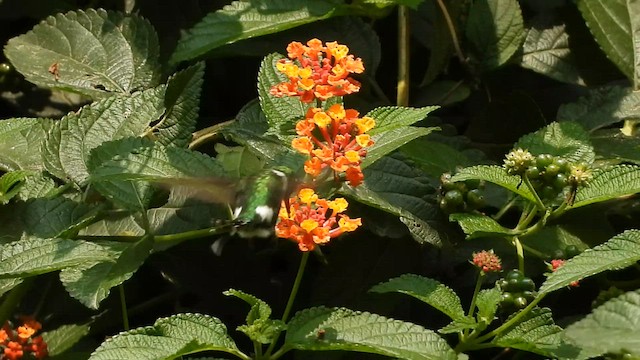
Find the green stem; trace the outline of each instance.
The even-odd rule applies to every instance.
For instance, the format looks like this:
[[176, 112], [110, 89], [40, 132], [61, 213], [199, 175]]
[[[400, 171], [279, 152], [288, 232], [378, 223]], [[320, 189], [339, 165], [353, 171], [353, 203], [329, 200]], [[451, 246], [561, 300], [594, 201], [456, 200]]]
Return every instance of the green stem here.
[[282, 356], [292, 348], [290, 346], [284, 345], [270, 357], [270, 360], [275, 360], [281, 357]]
[[[217, 235], [229, 232], [232, 224], [225, 224], [222, 226], [218, 226], [210, 228], [189, 231], [181, 233], [165, 235], [160, 235], [154, 236], [154, 242], [158, 243], [179, 242], [192, 239], [201, 238], [214, 235]], [[103, 240], [107, 241], [130, 242], [135, 242], [140, 240], [144, 236], [102, 236], [81, 235], [74, 237], [77, 239], [92, 241]]]
[[[473, 316], [473, 312], [474, 313], [477, 296], [481, 288], [482, 283], [485, 275], [485, 273], [480, 269], [477, 279], [475, 287], [470, 306], [468, 312], [468, 316]], [[468, 333], [468, 329], [464, 331], [464, 332], [465, 337]]]
[[17, 306], [20, 302], [23, 297], [28, 291], [31, 287], [35, 278], [33, 277], [23, 279], [22, 283], [21, 283], [16, 286], [9, 292], [0, 306], [0, 326], [2, 326], [11, 316], [14, 312]]
[[493, 219], [497, 221], [501, 219], [508, 210], [514, 205], [517, 200], [517, 197], [515, 196], [500, 209], [493, 217]]
[[522, 244], [521, 243], [522, 248], [526, 251], [541, 259], [545, 259], [546, 257], [547, 256], [543, 253], [526, 245]]
[[124, 288], [122, 284], [121, 284], [117, 287], [119, 287], [120, 301], [122, 311], [122, 315], [123, 329], [127, 332], [130, 328], [128, 316], [127, 309], [125, 294]]
[[524, 272], [524, 254], [523, 247], [518, 237], [514, 236], [512, 240], [516, 248], [516, 250], [518, 258], [518, 265], [519, 269], [523, 274]]
[[261, 359], [263, 355], [262, 352], [262, 344], [256, 341], [253, 341], [255, 357], [257, 359]]
[[486, 334], [476, 339], [476, 343], [480, 343], [493, 337], [499, 334], [513, 325], [516, 324], [525, 316], [543, 299], [545, 295], [543, 294], [534, 299], [530, 304], [507, 321], [497, 328]]
[[455, 52], [459, 60], [462, 64], [466, 64], [466, 59], [464, 55], [460, 46], [456, 30], [450, 15], [446, 7], [446, 6], [442, 0], [437, 0], [438, 5], [441, 10], [451, 36], [452, 43], [454, 47]]
[[526, 216], [524, 219], [521, 218], [518, 224], [515, 229], [517, 231], [525, 229], [531, 222], [535, 217], [537, 213], [537, 208], [533, 207], [531, 210]]
[[398, 72], [397, 95], [396, 105], [401, 106], [408, 106], [409, 102], [409, 71], [410, 67], [409, 60], [409, 47], [410, 43], [409, 26], [409, 10], [407, 6], [402, 5], [398, 7]]
[[535, 189], [528, 178], [525, 173], [525, 176], [522, 177], [523, 181], [532, 194], [534, 195], [535, 201], [537, 205], [540, 209], [544, 210], [546, 207], [540, 198]]
[[[292, 309], [294, 301], [300, 286], [306, 266], [309, 256], [309, 252], [304, 252], [302, 256], [295, 280], [291, 291], [284, 311], [281, 320], [284, 324], [288, 319], [289, 315]], [[270, 355], [274, 348], [280, 335], [279, 333], [270, 345], [265, 354], [266, 356]]]
[[210, 139], [215, 138], [219, 134], [221, 130], [235, 122], [235, 120], [229, 120], [200, 130], [193, 133], [192, 140], [189, 145], [189, 149], [193, 149], [201, 145], [206, 142]]

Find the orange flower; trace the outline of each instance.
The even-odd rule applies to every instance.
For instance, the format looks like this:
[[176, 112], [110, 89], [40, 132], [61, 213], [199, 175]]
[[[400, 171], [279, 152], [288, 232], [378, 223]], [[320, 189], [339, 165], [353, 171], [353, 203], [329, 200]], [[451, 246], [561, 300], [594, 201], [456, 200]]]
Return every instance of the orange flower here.
[[364, 179], [359, 165], [368, 152], [364, 148], [373, 145], [373, 141], [369, 135], [364, 133], [375, 126], [375, 120], [368, 117], [359, 118], [359, 113], [352, 109], [346, 109], [340, 104], [335, 104], [325, 111], [320, 108], [312, 108], [308, 110], [305, 118], [297, 123], [296, 131], [299, 136], [292, 141], [292, 147], [299, 152], [306, 155], [310, 155], [310, 159], [305, 163], [305, 172], [317, 178], [324, 169], [329, 168], [334, 172], [334, 177], [337, 178], [339, 173], [345, 173], [347, 180], [351, 186], [358, 186]]
[[280, 59], [276, 65], [277, 70], [288, 76], [289, 81], [276, 85], [270, 90], [271, 94], [278, 97], [289, 96], [299, 96], [301, 101], [308, 103], [316, 99], [325, 100], [334, 96], [342, 96], [359, 91], [360, 83], [350, 77], [350, 74], [364, 72], [364, 66], [361, 59], [348, 54], [349, 50], [347, 46], [332, 42], [328, 42], [325, 47], [319, 39], [312, 39], [307, 42], [306, 46], [299, 42], [293, 42], [288, 45], [287, 50], [288, 59]]
[[[19, 326], [15, 332], [11, 323], [8, 320], [0, 330], [0, 342], [1, 352], [0, 359], [5, 360], [13, 360], [20, 359], [24, 356], [31, 358], [43, 359], [48, 355], [47, 345], [41, 336], [33, 337], [34, 334], [42, 328], [42, 325], [31, 317], [25, 316], [21, 318], [23, 325]], [[33, 355], [31, 357], [27, 354]]]
[[344, 233], [356, 230], [361, 224], [361, 219], [351, 219], [343, 213], [349, 205], [344, 198], [338, 198], [332, 201], [319, 198], [312, 189], [304, 188], [299, 191], [296, 197], [290, 199], [290, 208], [286, 209], [284, 204], [279, 213], [280, 220], [276, 226], [276, 235], [281, 238], [285, 238], [297, 242], [300, 251], [313, 251], [317, 245], [327, 244], [331, 239]]
[[17, 360], [21, 358], [24, 354], [23, 348], [22, 345], [17, 342], [14, 341], [10, 341], [7, 345], [7, 346], [4, 350], [4, 358], [5, 358], [9, 360]]

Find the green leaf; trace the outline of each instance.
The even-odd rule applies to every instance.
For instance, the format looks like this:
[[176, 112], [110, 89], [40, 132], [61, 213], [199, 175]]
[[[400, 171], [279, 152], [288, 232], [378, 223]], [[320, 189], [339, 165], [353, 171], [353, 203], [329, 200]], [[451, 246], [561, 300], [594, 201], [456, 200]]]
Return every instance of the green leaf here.
[[200, 97], [205, 65], [202, 61], [192, 66], [175, 74], [169, 78], [164, 98], [165, 113], [157, 127], [155, 134], [159, 143], [168, 146], [187, 147], [192, 138], [192, 134], [195, 129], [198, 116]]
[[518, 349], [543, 355], [550, 356], [562, 346], [562, 329], [554, 323], [551, 312], [548, 308], [534, 308], [517, 323], [494, 338], [492, 343], [501, 347]]
[[559, 81], [575, 84], [584, 85], [584, 82], [572, 61], [572, 55], [569, 46], [569, 37], [565, 30], [565, 24], [546, 28], [538, 28], [535, 25], [527, 30], [526, 37], [523, 46], [523, 52], [520, 61], [521, 66]]
[[634, 135], [628, 136], [621, 132], [620, 129], [603, 129], [592, 132], [591, 141], [594, 147], [595, 151], [599, 158], [602, 158], [614, 163], [633, 163], [640, 166], [640, 138]]
[[264, 162], [260, 160], [257, 156], [252, 153], [244, 146], [228, 147], [221, 143], [215, 143], [214, 148], [217, 154], [216, 159], [230, 176], [238, 178], [254, 175], [258, 173], [264, 166]]
[[247, 302], [251, 307], [246, 319], [246, 325], [239, 326], [238, 330], [246, 334], [252, 341], [256, 341], [262, 344], [268, 344], [276, 340], [277, 337], [286, 326], [282, 321], [269, 319], [271, 315], [271, 308], [263, 301], [252, 295], [233, 289], [223, 292], [228, 296], [235, 296]]
[[87, 164], [91, 151], [104, 142], [131, 136], [140, 136], [147, 127], [149, 123], [158, 119], [164, 111], [163, 101], [164, 85], [155, 89], [151, 89], [131, 96], [114, 96], [91, 104], [84, 107], [77, 113], [71, 113], [61, 119], [49, 133], [43, 148], [45, 167], [50, 173], [59, 178], [64, 180], [68, 178], [81, 185], [85, 185], [89, 177]]
[[364, 170], [365, 184], [368, 189], [376, 193], [386, 200], [392, 205], [407, 211], [423, 220], [432, 220], [436, 218], [440, 211], [434, 199], [436, 190], [430, 183], [430, 179], [423, 173], [417, 169], [412, 161], [404, 158], [401, 154], [391, 154], [393, 155], [385, 156]]
[[19, 278], [8, 278], [6, 279], [0, 279], [0, 296], [3, 295], [14, 288], [15, 287], [23, 282], [23, 279]]
[[533, 155], [544, 154], [549, 154], [562, 157], [571, 162], [577, 163], [584, 162], [589, 164], [593, 163], [595, 156], [593, 148], [590, 144], [589, 136], [582, 126], [574, 122], [553, 122], [547, 126], [533, 133], [524, 136], [519, 139], [514, 148], [521, 148], [529, 150]]
[[605, 243], [591, 249], [588, 249], [580, 254], [570, 259], [562, 266], [552, 273], [542, 285], [539, 290], [539, 294], [544, 294], [549, 293], [570, 285], [571, 283], [607, 270], [618, 270], [632, 265], [636, 262], [640, 260], [640, 230], [628, 230], [616, 236], [615, 236]]
[[367, 155], [361, 163], [361, 168], [364, 169], [386, 155], [415, 139], [429, 134], [439, 128], [432, 127], [427, 128], [407, 126], [408, 127], [397, 128], [372, 136], [372, 140], [376, 143], [367, 149]]
[[579, 237], [571, 233], [563, 227], [558, 225], [548, 225], [543, 228], [526, 236], [521, 238], [522, 242], [532, 249], [536, 250], [545, 255], [552, 257], [558, 249], [564, 249], [568, 246], [576, 246], [581, 252], [589, 247], [585, 243], [581, 241]]
[[595, 39], [608, 57], [632, 82], [636, 90], [640, 85], [640, 30], [640, 22], [637, 18], [640, 14], [640, 4], [633, 1], [621, 0], [579, 0], [577, 4], [580, 11]]
[[58, 197], [52, 199], [42, 198], [36, 199], [28, 203], [21, 218], [29, 233], [38, 237], [45, 238], [61, 236], [67, 231], [74, 228], [79, 225], [88, 223], [93, 221], [97, 215], [100, 208], [102, 208], [78, 202], [62, 197]]
[[590, 89], [588, 94], [577, 101], [572, 103], [564, 104], [558, 109], [557, 117], [558, 121], [573, 121], [578, 123], [584, 127], [589, 132], [626, 120], [640, 118], [640, 93], [633, 91], [630, 87], [612, 86], [606, 86], [604, 87]]
[[442, 241], [437, 231], [425, 221], [419, 218], [401, 207], [394, 206], [381, 196], [375, 192], [367, 188], [365, 184], [361, 184], [356, 189], [348, 186], [343, 186], [340, 191], [341, 194], [348, 196], [363, 204], [371, 206], [397, 216], [409, 229], [413, 238], [418, 242], [423, 244], [428, 243], [438, 246], [442, 246]]
[[288, 81], [288, 78], [276, 68], [277, 61], [284, 58], [282, 55], [275, 53], [266, 56], [261, 63], [258, 75], [258, 92], [261, 108], [267, 120], [269, 127], [269, 132], [279, 136], [293, 134], [294, 124], [301, 119], [304, 119], [307, 111], [312, 105], [301, 102], [299, 98], [287, 96], [283, 97], [276, 97], [270, 94], [270, 89], [274, 86], [282, 82]]
[[0, 176], [0, 204], [7, 204], [16, 194], [17, 196], [29, 173], [24, 171], [11, 171], [13, 172], [8, 172]]
[[403, 146], [400, 151], [414, 161], [424, 171], [429, 175], [435, 178], [439, 178], [443, 173], [448, 172], [454, 173], [457, 168], [463, 166], [468, 166], [472, 164], [472, 160], [462, 152], [449, 145], [434, 141], [426, 140], [429, 138], [423, 138], [411, 142]]
[[376, 123], [375, 127], [368, 132], [371, 136], [379, 135], [389, 131], [405, 127], [413, 124], [426, 118], [428, 114], [438, 109], [440, 106], [431, 106], [419, 108], [390, 106], [386, 107], [379, 107], [372, 110], [365, 115], [374, 119]]
[[471, 317], [464, 317], [459, 319], [454, 320], [445, 326], [438, 330], [438, 333], [443, 334], [450, 334], [462, 332], [462, 331], [475, 329], [478, 325], [475, 320]]
[[5, 55], [22, 75], [29, 81], [39, 86], [57, 88], [80, 93], [95, 98], [106, 96], [111, 93], [128, 94], [158, 85], [160, 75], [158, 53], [159, 49], [157, 35], [149, 22], [134, 14], [126, 15], [115, 12], [89, 9], [85, 11], [74, 11], [49, 17], [27, 33], [9, 40], [5, 48]]
[[64, 325], [50, 331], [43, 333], [42, 336], [47, 345], [48, 355], [51, 356], [56, 356], [61, 354], [68, 350], [79, 341], [87, 335], [89, 334], [90, 324], [72, 324], [70, 325]]
[[77, 240], [27, 238], [11, 243], [0, 245], [0, 278], [23, 277], [34, 276], [63, 269], [72, 266], [76, 266], [90, 262], [105, 261], [113, 261], [113, 254], [107, 249], [97, 244]]
[[476, 317], [478, 322], [482, 323], [485, 327], [493, 321], [501, 299], [502, 292], [498, 289], [494, 287], [490, 289], [485, 289], [479, 292], [476, 300], [476, 304], [478, 311]]
[[236, 117], [236, 121], [230, 125], [222, 129], [222, 133], [226, 136], [230, 137], [233, 141], [245, 146], [255, 155], [261, 159], [273, 162], [280, 158], [284, 153], [292, 151], [290, 146], [286, 145], [280, 140], [268, 134], [269, 126], [267, 119], [260, 107], [260, 103], [256, 100], [250, 102], [242, 108]]
[[103, 342], [91, 355], [90, 360], [141, 360], [174, 359], [184, 355], [205, 351], [221, 351], [244, 358], [247, 358], [237, 348], [232, 339], [228, 336], [226, 327], [219, 319], [205, 315], [197, 314], [180, 314], [165, 318], [158, 319], [153, 326], [140, 328], [121, 333]]
[[508, 237], [513, 235], [513, 231], [502, 226], [490, 217], [485, 215], [469, 213], [456, 213], [449, 216], [450, 221], [457, 221], [466, 235], [467, 240], [482, 237], [490, 237], [494, 236], [501, 237]]
[[618, 165], [612, 167], [594, 170], [592, 179], [588, 182], [586, 187], [579, 187], [573, 207], [576, 208], [598, 202], [614, 199], [622, 196], [634, 194], [640, 192], [640, 166], [624, 165]]
[[522, 14], [517, 0], [480, 0], [474, 2], [470, 9], [465, 34], [473, 46], [483, 69], [490, 70], [505, 64], [520, 47], [525, 37]]
[[48, 119], [14, 118], [0, 121], [0, 169], [5, 171], [26, 170], [42, 170], [43, 168], [40, 147], [46, 137], [46, 133], [52, 125], [53, 121]]
[[235, 1], [221, 9], [209, 14], [193, 27], [183, 34], [171, 58], [172, 64], [202, 56], [213, 49], [242, 40], [274, 33], [330, 17], [336, 9], [336, 4], [328, 0], [272, 0], [268, 2], [260, 1]]
[[[101, 302], [109, 295], [111, 288], [121, 284], [130, 278], [144, 262], [152, 250], [154, 240], [150, 237], [144, 237], [136, 243], [130, 244], [115, 243], [109, 245], [115, 254], [115, 261], [103, 262], [98, 263], [89, 267], [85, 265], [63, 269], [60, 275], [61, 281], [70, 295], [86, 306], [92, 309], [98, 309]], [[106, 247], [107, 243], [102, 245]]]
[[52, 194], [57, 188], [55, 181], [47, 174], [43, 172], [37, 172], [39, 173], [32, 174], [26, 177], [19, 191], [18, 196], [19, 200], [25, 201], [32, 199], [46, 197]]
[[564, 334], [571, 342], [581, 347], [593, 351], [595, 356], [607, 353], [616, 354], [622, 354], [626, 353], [640, 357], [640, 339], [636, 336], [630, 335], [640, 333], [640, 289], [626, 293], [608, 301], [594, 310], [584, 318], [568, 326], [565, 330]]
[[482, 180], [493, 183], [521, 196], [529, 201], [534, 202], [535, 198], [529, 189], [522, 183], [522, 179], [518, 176], [508, 175], [503, 167], [492, 165], [478, 165], [461, 169], [451, 179], [453, 182], [464, 181], [472, 179]]
[[388, 280], [387, 282], [381, 283], [371, 288], [369, 291], [379, 293], [399, 292], [413, 297], [430, 305], [448, 316], [453, 320], [460, 320], [464, 318], [465, 314], [461, 304], [460, 299], [454, 291], [445, 285], [435, 280], [417, 275], [409, 274], [404, 274], [402, 276]]
[[301, 311], [296, 314], [289, 324], [284, 346], [289, 346], [297, 349], [318, 351], [329, 350], [340, 350], [366, 352], [404, 359], [421, 359], [456, 360], [457, 356], [444, 339], [440, 338], [437, 334], [418, 325], [391, 319], [365, 312], [358, 312], [342, 308], [330, 308], [318, 307]]

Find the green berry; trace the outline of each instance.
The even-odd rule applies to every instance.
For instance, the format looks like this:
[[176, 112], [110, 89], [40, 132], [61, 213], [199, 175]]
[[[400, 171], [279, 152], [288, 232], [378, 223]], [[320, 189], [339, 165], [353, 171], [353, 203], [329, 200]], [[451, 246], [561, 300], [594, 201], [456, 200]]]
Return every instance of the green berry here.
[[567, 256], [563, 249], [555, 249], [552, 255], [552, 259], [566, 259]]
[[552, 185], [556, 190], [560, 191], [565, 188], [568, 184], [568, 179], [566, 175], [562, 173], [558, 173], [553, 181]]
[[540, 193], [541, 197], [544, 199], [552, 200], [556, 198], [558, 194], [558, 191], [552, 186], [545, 185], [542, 189]]
[[524, 274], [518, 270], [517, 269], [513, 269], [506, 274], [505, 279], [509, 280], [514, 279], [519, 280], [523, 278], [524, 278]]
[[516, 307], [520, 309], [524, 308], [528, 304], [528, 300], [524, 297], [522, 296], [518, 296], [513, 299], [513, 303]]
[[525, 175], [531, 180], [538, 179], [540, 175], [540, 172], [538, 168], [534, 166], [530, 166], [525, 172]]
[[501, 295], [501, 299], [500, 302], [502, 306], [510, 305], [513, 304], [514, 298], [512, 294], [507, 292]]
[[567, 258], [571, 258], [580, 254], [581, 252], [576, 245], [569, 245], [565, 247], [564, 251], [567, 257]]
[[528, 278], [525, 278], [521, 279], [519, 284], [520, 290], [525, 291], [533, 291], [535, 288], [535, 284], [532, 279]]
[[546, 180], [553, 180], [560, 171], [560, 167], [559, 166], [552, 163], [553, 164], [549, 164], [545, 169], [545, 173], [544, 176]]
[[567, 160], [563, 158], [557, 158], [554, 160], [554, 164], [560, 168], [560, 172], [564, 173], [568, 173], [570, 170], [569, 164]]
[[534, 293], [531, 291], [523, 291], [522, 294], [522, 296], [526, 298], [526, 299], [530, 301], [534, 299], [535, 297]]
[[503, 278], [496, 281], [496, 285], [497, 285], [499, 289], [504, 290], [508, 285], [508, 281]]
[[481, 185], [481, 181], [478, 179], [470, 179], [464, 181], [468, 189], [478, 189]]
[[484, 197], [482, 193], [482, 190], [478, 189], [474, 189], [469, 191], [466, 195], [467, 204], [472, 208], [476, 209], [482, 207], [486, 204], [485, 203]]
[[457, 190], [450, 190], [445, 193], [444, 198], [447, 202], [455, 206], [462, 205], [464, 201], [464, 197], [461, 191]]
[[541, 154], [536, 157], [536, 166], [539, 168], [545, 168], [553, 162], [554, 158], [552, 155], [548, 154]]

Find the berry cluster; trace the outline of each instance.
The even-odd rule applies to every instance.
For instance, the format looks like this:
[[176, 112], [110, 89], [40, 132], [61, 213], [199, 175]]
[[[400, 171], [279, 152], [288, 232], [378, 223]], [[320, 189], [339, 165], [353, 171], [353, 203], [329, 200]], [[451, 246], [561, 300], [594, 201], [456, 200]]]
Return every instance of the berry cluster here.
[[533, 300], [535, 296], [534, 292], [535, 288], [535, 283], [518, 270], [515, 269], [508, 272], [504, 278], [498, 280], [496, 284], [502, 292], [502, 296], [500, 305], [503, 310], [508, 312], [521, 309], [527, 306], [528, 303]]
[[439, 201], [440, 207], [444, 212], [449, 214], [459, 212], [464, 212], [476, 210], [485, 206], [485, 202], [483, 194], [484, 182], [477, 180], [469, 180], [458, 182], [451, 181], [452, 175], [449, 173], [444, 173], [440, 178], [441, 183]]
[[529, 180], [532, 186], [543, 202], [553, 202], [567, 187], [571, 187], [573, 192], [579, 186], [585, 185], [591, 177], [591, 172], [585, 164], [571, 164], [564, 158], [547, 154], [541, 154], [534, 157], [528, 150], [516, 149], [507, 154], [504, 161], [504, 167], [509, 175], [518, 175]]

